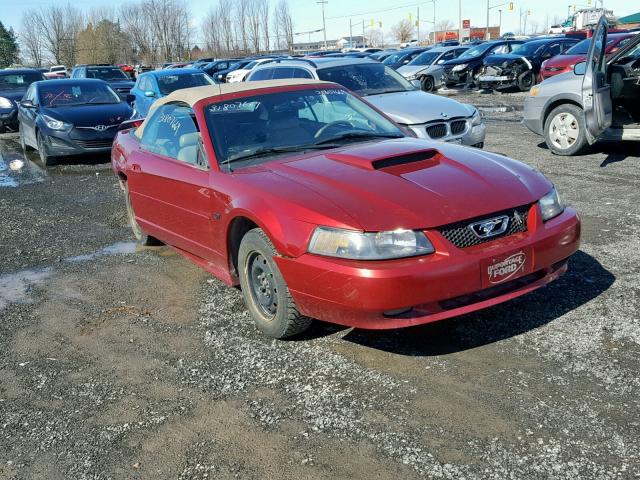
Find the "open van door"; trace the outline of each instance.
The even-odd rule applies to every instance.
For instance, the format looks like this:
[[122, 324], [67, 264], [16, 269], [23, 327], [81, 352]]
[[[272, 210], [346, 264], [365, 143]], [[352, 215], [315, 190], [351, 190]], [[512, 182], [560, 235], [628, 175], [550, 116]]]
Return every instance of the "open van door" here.
[[591, 145], [612, 124], [612, 103], [610, 87], [607, 80], [605, 55], [608, 24], [606, 17], [602, 15], [594, 32], [586, 61], [585, 70], [582, 86], [582, 96], [586, 127], [588, 133], [587, 139]]

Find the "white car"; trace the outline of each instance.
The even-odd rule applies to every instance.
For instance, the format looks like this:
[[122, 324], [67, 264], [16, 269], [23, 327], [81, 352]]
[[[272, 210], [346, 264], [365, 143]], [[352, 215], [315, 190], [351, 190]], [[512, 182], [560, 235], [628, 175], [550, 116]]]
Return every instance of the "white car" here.
[[274, 59], [272, 58], [261, 58], [253, 61], [248, 64], [243, 68], [233, 71], [228, 74], [226, 78], [227, 83], [231, 83], [244, 81], [246, 77], [253, 68], [263, 63]]
[[62, 65], [58, 65], [50, 67], [49, 72], [44, 72], [43, 74], [46, 78], [50, 79], [63, 78], [67, 78], [69, 75], [66, 66]]
[[419, 45], [419, 43], [417, 39], [413, 39], [407, 42], [404, 42], [400, 44], [401, 48], [414, 47], [420, 46]]

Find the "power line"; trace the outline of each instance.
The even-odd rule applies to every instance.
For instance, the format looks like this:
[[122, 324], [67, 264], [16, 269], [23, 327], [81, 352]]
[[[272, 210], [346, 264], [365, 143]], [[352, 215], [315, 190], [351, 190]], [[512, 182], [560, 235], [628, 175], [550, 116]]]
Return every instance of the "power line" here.
[[354, 13], [338, 16], [330, 17], [326, 17], [326, 20], [339, 19], [354, 17], [361, 16], [366, 16], [371, 14], [380, 13], [396, 10], [419, 6], [425, 3], [424, 0], [423, 2], [413, 3], [385, 9], [364, 12], [362, 13]]

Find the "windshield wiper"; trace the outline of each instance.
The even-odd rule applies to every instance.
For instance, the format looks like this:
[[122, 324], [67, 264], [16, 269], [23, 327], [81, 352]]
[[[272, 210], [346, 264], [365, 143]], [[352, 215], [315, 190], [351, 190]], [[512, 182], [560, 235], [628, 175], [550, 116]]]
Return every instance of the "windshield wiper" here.
[[334, 148], [340, 145], [330, 145], [322, 143], [322, 144], [315, 143], [313, 144], [309, 144], [285, 146], [280, 146], [259, 148], [246, 153], [241, 153], [230, 157], [222, 163], [227, 166], [231, 163], [252, 158], [256, 158], [276, 154], [282, 153], [297, 152], [306, 150]]
[[314, 145], [324, 145], [328, 143], [333, 142], [339, 141], [345, 139], [362, 139], [385, 138], [403, 138], [404, 136], [400, 134], [377, 133], [371, 132], [346, 132], [346, 133], [315, 142]]

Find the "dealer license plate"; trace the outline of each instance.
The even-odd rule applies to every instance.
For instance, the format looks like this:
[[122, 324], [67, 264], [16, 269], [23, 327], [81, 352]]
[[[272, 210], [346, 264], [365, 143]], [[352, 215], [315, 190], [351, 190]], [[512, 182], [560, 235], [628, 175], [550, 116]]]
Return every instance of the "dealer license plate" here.
[[494, 76], [487, 75], [483, 76], [479, 76], [478, 79], [481, 82], [491, 82], [504, 81], [508, 81], [510, 77], [506, 76]]
[[456, 138], [454, 139], [446, 140], [446, 143], [461, 144], [462, 144], [462, 139], [460, 138]]
[[531, 273], [533, 266], [533, 255], [531, 249], [527, 248], [523, 248], [518, 250], [505, 254], [488, 258], [481, 262], [482, 286], [486, 288], [500, 284], [520, 277]]

